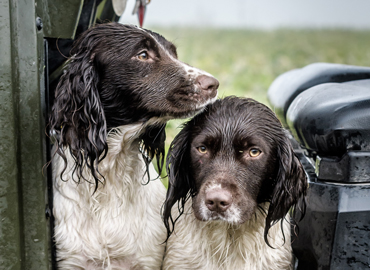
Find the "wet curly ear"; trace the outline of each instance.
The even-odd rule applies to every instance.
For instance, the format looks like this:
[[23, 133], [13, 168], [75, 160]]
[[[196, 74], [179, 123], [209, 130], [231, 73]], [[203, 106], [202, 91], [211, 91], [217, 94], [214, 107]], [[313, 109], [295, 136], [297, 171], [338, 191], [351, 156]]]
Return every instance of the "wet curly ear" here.
[[149, 166], [154, 157], [155, 157], [157, 169], [159, 176], [161, 175], [163, 169], [165, 153], [165, 141], [166, 137], [165, 130], [166, 124], [160, 124], [147, 127], [144, 132], [140, 137], [142, 143], [140, 148], [146, 167], [146, 173], [148, 177], [148, 184], [151, 178], [149, 174]]
[[[188, 122], [171, 143], [167, 158], [168, 188], [164, 205], [162, 216], [167, 232], [167, 241], [173, 231], [176, 221], [184, 212], [185, 203], [189, 200], [194, 193], [195, 188], [195, 184], [190, 173], [190, 132], [191, 128]], [[178, 204], [179, 215], [174, 219], [171, 213], [172, 208], [177, 202]]]
[[89, 42], [89, 38], [82, 37], [71, 51], [74, 55], [71, 57], [55, 91], [55, 100], [49, 120], [50, 130], [56, 134], [57, 145], [56, 152], [62, 157], [65, 162], [65, 167], [61, 174], [61, 179], [67, 167], [67, 160], [65, 152], [68, 148], [74, 160], [72, 177], [77, 183], [82, 179], [88, 179], [83, 174], [83, 170], [86, 165], [95, 181], [95, 190], [103, 179], [98, 170], [98, 164], [106, 155], [108, 148], [106, 140], [107, 134], [106, 121], [98, 90], [99, 77], [94, 64], [95, 53], [85, 48], [89, 47], [86, 43]]
[[283, 137], [278, 143], [277, 154], [278, 169], [275, 182], [272, 190], [272, 194], [267, 216], [264, 236], [266, 242], [270, 247], [268, 240], [268, 232], [271, 227], [279, 221], [284, 219], [289, 210], [296, 211], [301, 211], [301, 220], [305, 214], [306, 206], [305, 197], [308, 185], [306, 175], [300, 162], [295, 155], [291, 145], [287, 137]]

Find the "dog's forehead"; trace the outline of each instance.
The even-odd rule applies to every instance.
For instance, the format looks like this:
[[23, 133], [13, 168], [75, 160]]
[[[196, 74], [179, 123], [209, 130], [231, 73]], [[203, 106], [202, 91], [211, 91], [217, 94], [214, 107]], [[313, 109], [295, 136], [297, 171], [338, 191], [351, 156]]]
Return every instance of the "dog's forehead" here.
[[176, 46], [161, 35], [157, 33], [147, 29], [141, 29], [144, 31], [154, 40], [165, 50], [170, 53], [177, 58]]
[[164, 37], [161, 35], [155, 32], [148, 30], [146, 30], [148, 34], [149, 33], [157, 42], [159, 42], [162, 46], [169, 47], [174, 45]]
[[194, 125], [195, 136], [192, 137], [198, 140], [203, 140], [216, 142], [217, 141], [237, 142], [239, 143], [255, 141], [265, 141], [270, 142], [274, 136], [278, 136], [280, 133], [279, 123], [268, 114], [261, 110], [248, 108], [235, 110], [233, 107], [229, 107], [228, 103], [221, 106], [215, 106], [201, 116], [193, 123]]
[[138, 27], [134, 25], [115, 25], [110, 28], [106, 25], [102, 25], [91, 29], [90, 31], [93, 38], [97, 40], [96, 44], [105, 43], [105, 48], [111, 46], [111, 49], [117, 48], [117, 46], [127, 49], [128, 48], [134, 49], [135, 48], [143, 45], [150, 49], [154, 49], [159, 52], [162, 51], [166, 54], [168, 54], [173, 57], [177, 58], [176, 48], [175, 45], [167, 40], [161, 35], [150, 30]]

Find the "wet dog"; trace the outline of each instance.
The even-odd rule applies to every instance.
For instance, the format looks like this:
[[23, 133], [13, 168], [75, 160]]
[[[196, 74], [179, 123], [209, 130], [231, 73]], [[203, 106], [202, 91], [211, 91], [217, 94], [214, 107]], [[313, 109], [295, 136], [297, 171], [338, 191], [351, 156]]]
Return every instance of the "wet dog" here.
[[167, 158], [169, 185], [163, 213], [164, 221], [168, 231], [167, 249], [164, 262], [164, 269], [246, 269], [271, 270], [292, 269], [292, 255], [290, 237], [289, 210], [300, 207], [304, 215], [307, 180], [302, 166], [294, 153], [287, 135], [273, 112], [266, 106], [251, 99], [229, 97], [208, 106], [203, 112], [187, 122], [172, 143]]
[[165, 198], [165, 189], [160, 181], [148, 181], [158, 175], [153, 169], [150, 162], [155, 156], [160, 171], [163, 164], [165, 132], [165, 124], [168, 119], [187, 117], [199, 112], [208, 104], [214, 101], [217, 95], [218, 81], [207, 73], [183, 63], [177, 59], [176, 47], [159, 34], [133, 26], [113, 23], [97, 25], [83, 33], [75, 43], [68, 63], [55, 92], [55, 99], [50, 118], [50, 130], [55, 134], [56, 142], [53, 160], [55, 236], [59, 269], [160, 269], [163, 257], [166, 231], [161, 220], [160, 210]]

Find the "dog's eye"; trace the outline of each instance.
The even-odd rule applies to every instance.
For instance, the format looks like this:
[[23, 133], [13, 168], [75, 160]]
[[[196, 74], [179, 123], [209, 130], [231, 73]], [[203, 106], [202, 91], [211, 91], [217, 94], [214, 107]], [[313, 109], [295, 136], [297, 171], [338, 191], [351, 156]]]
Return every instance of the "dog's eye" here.
[[260, 155], [261, 153], [261, 151], [255, 148], [251, 148], [253, 149], [250, 149], [249, 154], [251, 157], [256, 157]]
[[197, 148], [198, 151], [202, 154], [208, 153], [207, 152], [207, 148], [205, 146], [201, 146]]
[[148, 56], [147, 52], [141, 52], [137, 57], [139, 58], [137, 59], [144, 60], [142, 61], [148, 60]]

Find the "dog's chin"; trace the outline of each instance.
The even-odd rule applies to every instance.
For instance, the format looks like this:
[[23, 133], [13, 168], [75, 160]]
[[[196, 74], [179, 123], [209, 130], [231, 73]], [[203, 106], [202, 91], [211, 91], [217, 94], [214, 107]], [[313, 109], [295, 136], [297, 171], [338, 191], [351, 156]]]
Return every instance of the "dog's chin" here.
[[194, 217], [200, 221], [210, 222], [215, 221], [224, 223], [228, 223], [230, 225], [239, 225], [243, 224], [253, 218], [255, 214], [255, 209], [251, 208], [246, 211], [241, 211], [241, 209], [235, 206], [229, 207], [231, 208], [223, 212], [211, 211], [204, 205], [197, 206], [193, 204], [193, 208], [192, 206]]
[[216, 221], [218, 222], [227, 223], [231, 225], [239, 225], [245, 223], [250, 217], [251, 216], [245, 217], [246, 216], [241, 217], [238, 211], [231, 212], [219, 213], [214, 211], [210, 211], [206, 209], [202, 209], [196, 210], [194, 208], [194, 215], [198, 220], [206, 222], [211, 222]]
[[199, 220], [205, 222], [210, 222], [225, 223], [231, 225], [240, 225], [244, 223], [245, 221], [238, 219], [227, 217], [223, 215], [217, 214], [212, 214], [207, 217], [200, 217], [194, 216]]
[[192, 117], [201, 112], [209, 105], [213, 103], [217, 100], [217, 91], [213, 96], [201, 95], [193, 96], [183, 95], [178, 98], [180, 102], [178, 100], [174, 101], [170, 99], [167, 99], [167, 106], [165, 106], [163, 113], [162, 111], [162, 116], [166, 116], [172, 118], [182, 119]]
[[212, 103], [217, 99], [215, 98], [216, 99], [208, 100], [203, 103], [191, 105], [192, 106], [185, 106], [182, 108], [177, 108], [172, 110], [172, 112], [163, 113], [162, 112], [161, 117], [167, 119], [167, 120], [176, 119], [184, 119], [192, 117], [200, 113], [205, 110], [208, 105]]
[[169, 117], [171, 117], [173, 119], [184, 119], [192, 117], [199, 113], [200, 113], [204, 110], [206, 106], [202, 106], [204, 107], [195, 108], [180, 112], [170, 114]]

